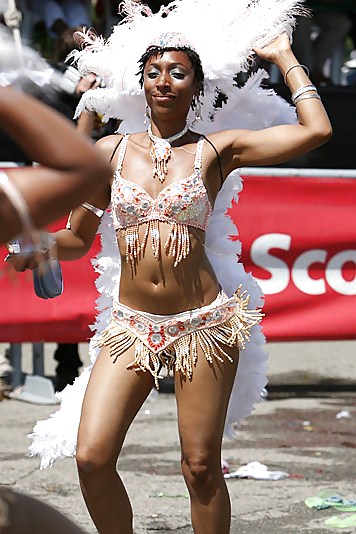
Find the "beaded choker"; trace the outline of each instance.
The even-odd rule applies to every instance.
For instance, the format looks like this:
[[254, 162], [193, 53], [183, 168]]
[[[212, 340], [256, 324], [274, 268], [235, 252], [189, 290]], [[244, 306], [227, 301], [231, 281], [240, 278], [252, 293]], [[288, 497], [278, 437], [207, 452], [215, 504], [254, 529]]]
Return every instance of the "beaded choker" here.
[[188, 127], [187, 123], [183, 129], [183, 130], [168, 138], [160, 138], [153, 135], [152, 133], [151, 124], [148, 128], [148, 133], [149, 137], [153, 144], [150, 153], [152, 159], [153, 165], [153, 179], [157, 176], [162, 184], [168, 171], [167, 164], [171, 156], [172, 151], [171, 147], [171, 143], [184, 136], [187, 132], [189, 127]]

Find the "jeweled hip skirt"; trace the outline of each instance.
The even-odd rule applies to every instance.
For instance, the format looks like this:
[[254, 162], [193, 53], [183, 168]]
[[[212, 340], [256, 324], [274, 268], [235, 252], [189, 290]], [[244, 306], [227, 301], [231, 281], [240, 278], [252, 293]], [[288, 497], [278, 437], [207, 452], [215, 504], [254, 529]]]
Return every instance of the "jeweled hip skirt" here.
[[222, 290], [212, 303], [203, 307], [171, 315], [158, 315], [132, 309], [114, 300], [110, 323], [103, 332], [99, 341], [100, 346], [109, 346], [111, 358], [115, 361], [134, 344], [134, 360], [126, 368], [151, 373], [158, 389], [158, 381], [162, 367], [166, 367], [169, 372], [178, 371], [191, 381], [198, 356], [198, 346], [202, 350], [208, 362], [212, 363], [214, 359], [221, 361], [225, 359], [232, 361], [231, 356], [225, 352], [224, 347], [235, 347], [243, 349], [250, 338], [250, 331], [252, 327], [260, 322], [262, 318], [261, 311], [248, 309], [249, 296], [239, 289], [230, 299]]

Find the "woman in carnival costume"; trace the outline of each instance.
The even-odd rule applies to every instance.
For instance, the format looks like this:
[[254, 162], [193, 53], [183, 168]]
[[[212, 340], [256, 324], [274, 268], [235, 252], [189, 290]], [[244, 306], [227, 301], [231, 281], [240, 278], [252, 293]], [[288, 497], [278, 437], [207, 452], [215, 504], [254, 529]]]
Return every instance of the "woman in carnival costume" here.
[[[163, 367], [174, 374], [182, 458], [182, 470], [190, 495], [193, 530], [200, 534], [221, 534], [230, 532], [230, 501], [221, 468], [222, 433], [251, 412], [266, 382], [266, 357], [260, 325], [261, 294], [251, 276], [236, 262], [240, 244], [227, 238], [235, 232], [230, 218], [223, 215], [242, 186], [236, 170], [242, 166], [278, 164], [326, 143], [332, 130], [316, 89], [290, 49], [290, 37], [294, 15], [300, 8], [294, 0], [220, 1], [218, 12], [214, 0], [179, 0], [154, 15], [146, 8], [128, 0], [124, 3], [127, 16], [106, 43], [88, 33], [82, 36], [87, 45], [76, 57], [81, 72], [93, 72], [103, 79], [107, 87], [86, 92], [77, 111], [92, 110], [122, 120], [120, 131], [129, 133], [105, 137], [97, 143], [112, 165], [114, 172], [110, 190], [88, 199], [87, 203], [72, 212], [66, 229], [55, 233], [59, 258], [66, 260], [77, 259], [89, 250], [100, 222], [103, 248], [97, 259], [99, 307], [91, 349], [92, 365], [60, 394], [62, 408], [47, 420], [38, 422], [32, 435], [31, 454], [42, 456], [42, 468], [52, 464], [53, 460], [75, 454], [83, 496], [99, 533], [132, 533], [132, 510], [126, 490], [115, 468], [128, 428], [154, 385], [158, 387]], [[297, 113], [272, 92], [259, 87], [265, 73], [257, 73], [239, 90], [233, 83], [234, 73], [247, 70], [253, 53], [276, 64], [290, 89]], [[227, 104], [216, 110], [216, 88], [227, 96]], [[191, 108], [197, 126], [193, 127], [188, 116]], [[148, 127], [142, 123], [145, 113]], [[110, 203], [110, 213], [104, 213]]]

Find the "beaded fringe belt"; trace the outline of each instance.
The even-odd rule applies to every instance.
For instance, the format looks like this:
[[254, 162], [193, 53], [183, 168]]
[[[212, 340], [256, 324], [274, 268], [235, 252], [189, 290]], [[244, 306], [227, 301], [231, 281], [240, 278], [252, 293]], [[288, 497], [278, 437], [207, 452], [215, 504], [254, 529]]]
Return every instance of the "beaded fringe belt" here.
[[109, 347], [111, 356], [114, 361], [134, 344], [135, 348], [135, 354], [134, 361], [126, 367], [138, 371], [149, 371], [154, 378], [158, 390], [158, 384], [159, 374], [162, 367], [166, 367], [169, 372], [173, 370], [180, 371], [187, 379], [192, 379], [193, 369], [197, 361], [198, 346], [202, 349], [208, 362], [212, 363], [214, 358], [222, 362], [224, 357], [231, 361], [231, 357], [224, 351], [221, 345], [243, 349], [250, 336], [251, 327], [261, 322], [262, 316], [261, 311], [248, 309], [249, 297], [240, 287], [230, 299], [222, 291], [210, 305], [169, 316], [151, 314], [132, 309], [118, 302], [114, 303], [110, 325], [103, 331], [98, 345]]

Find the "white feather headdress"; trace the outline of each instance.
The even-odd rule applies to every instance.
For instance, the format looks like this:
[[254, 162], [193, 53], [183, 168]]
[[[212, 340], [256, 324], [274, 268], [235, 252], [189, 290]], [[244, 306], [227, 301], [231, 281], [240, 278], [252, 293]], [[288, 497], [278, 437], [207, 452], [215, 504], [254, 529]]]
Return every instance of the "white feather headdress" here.
[[[239, 72], [247, 71], [253, 57], [253, 48], [263, 46], [285, 31], [291, 36], [294, 25], [295, 15], [303, 11], [302, 3], [295, 0], [217, 0], [175, 0], [155, 14], [146, 6], [132, 0], [125, 0], [119, 5], [126, 16], [122, 22], [115, 27], [112, 34], [106, 42], [100, 37], [95, 37], [91, 31], [82, 33], [85, 48], [81, 52], [74, 51], [72, 55], [82, 73], [93, 72], [103, 79], [107, 88], [91, 90], [84, 94], [77, 110], [76, 117], [85, 110], [94, 110], [104, 115], [106, 119], [112, 117], [124, 119], [129, 111], [131, 119], [137, 110], [143, 118], [144, 110], [144, 101], [137, 74], [138, 68], [138, 61], [149, 45], [161, 34], [167, 32], [175, 32], [183, 34], [200, 56], [203, 67], [205, 79], [202, 111], [203, 115], [203, 122], [207, 125], [212, 112], [216, 88], [227, 91], [233, 84], [233, 77]], [[143, 120], [140, 119], [140, 126], [131, 131], [143, 130]]]

